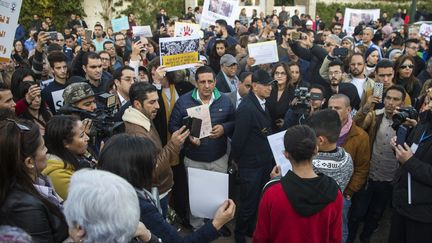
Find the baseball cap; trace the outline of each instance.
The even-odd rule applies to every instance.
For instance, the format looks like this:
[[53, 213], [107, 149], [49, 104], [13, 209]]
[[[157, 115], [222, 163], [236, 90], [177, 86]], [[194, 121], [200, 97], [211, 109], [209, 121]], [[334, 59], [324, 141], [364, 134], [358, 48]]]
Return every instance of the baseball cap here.
[[220, 65], [223, 65], [230, 66], [234, 64], [238, 64], [236, 59], [235, 58], [235, 57], [230, 54], [225, 54], [221, 57], [220, 61]]
[[64, 91], [63, 93], [64, 105], [70, 105], [92, 96], [94, 96], [94, 93], [91, 87], [88, 83], [82, 82], [76, 82], [78, 83], [73, 83], [67, 86]]
[[306, 25], [313, 25], [313, 21], [309, 20], [306, 22]]
[[259, 69], [255, 71], [252, 76], [252, 82], [253, 82], [265, 85], [269, 85], [274, 83], [275, 81], [267, 72], [261, 69]]

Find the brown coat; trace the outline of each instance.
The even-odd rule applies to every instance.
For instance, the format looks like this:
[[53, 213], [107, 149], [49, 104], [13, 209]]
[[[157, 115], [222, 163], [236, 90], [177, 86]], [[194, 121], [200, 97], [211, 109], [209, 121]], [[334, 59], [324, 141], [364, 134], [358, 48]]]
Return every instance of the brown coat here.
[[180, 147], [176, 146], [170, 141], [163, 147], [158, 133], [155, 128], [153, 122], [146, 117], [139, 111], [131, 107], [129, 107], [125, 112], [123, 118], [125, 125], [126, 133], [132, 135], [144, 137], [149, 139], [153, 142], [157, 149], [157, 153], [155, 169], [153, 175], [153, 185], [158, 187], [160, 195], [161, 194], [165, 193], [172, 188], [173, 184], [173, 175], [170, 164], [170, 161], [178, 157], [180, 151]]
[[342, 146], [351, 156], [353, 160], [354, 164], [354, 170], [349, 183], [346, 188], [344, 194], [351, 196], [356, 192], [360, 190], [365, 183], [367, 179], [369, 171], [371, 150], [369, 140], [368, 134], [362, 129], [353, 123], [353, 124], [344, 143]]

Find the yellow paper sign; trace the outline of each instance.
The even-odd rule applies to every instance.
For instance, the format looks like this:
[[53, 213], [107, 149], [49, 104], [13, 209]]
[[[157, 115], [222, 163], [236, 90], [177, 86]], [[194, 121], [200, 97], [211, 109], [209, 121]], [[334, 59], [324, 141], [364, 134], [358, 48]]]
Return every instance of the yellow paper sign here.
[[171, 67], [184, 65], [197, 63], [198, 59], [198, 52], [192, 52], [188, 53], [183, 53], [174, 55], [164, 56], [162, 57], [163, 65], [167, 67]]

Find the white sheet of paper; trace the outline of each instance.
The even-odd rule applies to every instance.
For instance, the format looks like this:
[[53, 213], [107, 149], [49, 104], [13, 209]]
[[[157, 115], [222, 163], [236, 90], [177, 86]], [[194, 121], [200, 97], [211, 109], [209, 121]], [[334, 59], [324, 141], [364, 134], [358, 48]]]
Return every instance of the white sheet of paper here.
[[149, 25], [145, 26], [132, 26], [132, 31], [134, 36], [140, 36], [149, 37], [153, 37], [151, 29]]
[[192, 107], [192, 108], [187, 109], [187, 112], [188, 116], [198, 118], [202, 120], [200, 135], [199, 139], [207, 137], [211, 135], [212, 128], [211, 121], [210, 113], [209, 109], [209, 105], [204, 104], [204, 105]]
[[228, 191], [229, 179], [228, 174], [193, 168], [188, 167], [188, 177], [189, 195], [190, 207], [192, 215], [199, 217], [212, 219], [216, 211], [223, 202], [228, 199]]
[[0, 3], [0, 62], [8, 62], [10, 58], [16, 30], [18, 25], [18, 21], [20, 14], [21, 6], [23, 1], [21, 0], [15, 1], [17, 0], [2, 0]]
[[256, 63], [252, 66], [255, 66], [261, 64], [274, 63], [279, 61], [277, 48], [277, 44], [275, 40], [272, 41], [260, 42], [259, 43], [249, 44], [248, 47], [249, 56], [254, 58]]
[[175, 22], [175, 36], [199, 36], [200, 26], [201, 25], [191, 23], [177, 22]]
[[286, 130], [285, 130], [278, 133], [271, 135], [267, 137], [269, 143], [272, 151], [272, 153], [276, 162], [276, 164], [280, 166], [282, 170], [282, 176], [283, 176], [290, 170], [292, 170], [292, 167], [290, 161], [285, 157], [284, 152], [285, 149], [284, 144], [284, 137]]
[[56, 112], [63, 106], [64, 102], [63, 95], [64, 89], [63, 89], [51, 93], [53, 99], [54, 105]]

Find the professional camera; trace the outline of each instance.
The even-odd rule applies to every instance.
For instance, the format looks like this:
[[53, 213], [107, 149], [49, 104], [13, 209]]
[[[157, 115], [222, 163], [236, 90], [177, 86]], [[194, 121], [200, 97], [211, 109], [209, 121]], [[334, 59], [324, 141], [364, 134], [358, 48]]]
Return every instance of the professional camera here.
[[104, 93], [96, 96], [98, 107], [95, 112], [91, 112], [67, 105], [62, 107], [59, 111], [62, 114], [76, 114], [80, 116], [81, 120], [88, 119], [92, 120], [92, 128], [89, 136], [93, 138], [97, 138], [101, 139], [108, 138], [112, 136], [121, 132], [124, 126], [123, 122], [115, 122], [114, 119], [115, 113], [117, 112], [116, 105], [116, 98], [113, 94]]
[[294, 97], [297, 99], [297, 102], [294, 107], [295, 109], [299, 109], [304, 110], [304, 113], [310, 105], [310, 95], [309, 91], [307, 87], [300, 87], [295, 89]]
[[401, 124], [405, 122], [407, 118], [416, 120], [418, 117], [418, 112], [412, 107], [403, 107], [405, 108], [400, 108], [398, 109], [399, 113], [393, 115], [392, 118], [393, 122], [392, 127], [394, 130], [397, 130]]

